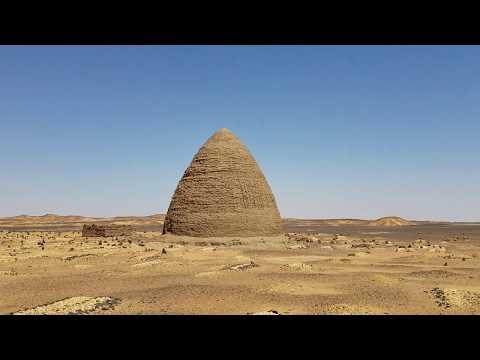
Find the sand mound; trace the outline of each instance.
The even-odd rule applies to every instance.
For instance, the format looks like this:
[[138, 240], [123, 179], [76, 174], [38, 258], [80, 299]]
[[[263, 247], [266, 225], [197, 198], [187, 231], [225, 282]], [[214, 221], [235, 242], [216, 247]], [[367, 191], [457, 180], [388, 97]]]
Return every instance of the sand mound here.
[[226, 129], [220, 129], [201, 147], [186, 170], [175, 191], [166, 216], [164, 226], [164, 233], [201, 237], [224, 236], [272, 236], [281, 234], [281, 218], [273, 195], [269, 185], [252, 155], [233, 133]]
[[296, 226], [311, 227], [315, 225], [338, 226], [394, 226], [411, 225], [415, 224], [402, 218], [394, 216], [389, 217], [383, 217], [375, 220], [355, 219], [322, 219], [312, 220], [290, 219], [285, 219], [286, 221], [295, 222]]
[[413, 225], [413, 223], [402, 218], [392, 216], [394, 217], [385, 217], [372, 221], [371, 221], [367, 224], [370, 226], [398, 226]]
[[30, 309], [14, 313], [13, 315], [63, 315], [86, 314], [92, 313], [98, 310], [107, 310], [111, 309], [121, 301], [110, 297], [98, 297], [94, 298], [90, 297], [72, 297], [49, 304], [40, 306]]

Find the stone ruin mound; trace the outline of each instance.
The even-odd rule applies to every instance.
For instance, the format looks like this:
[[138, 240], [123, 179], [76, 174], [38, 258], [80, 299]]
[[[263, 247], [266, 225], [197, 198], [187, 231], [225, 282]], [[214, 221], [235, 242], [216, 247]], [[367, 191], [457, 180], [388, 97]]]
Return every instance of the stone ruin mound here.
[[110, 224], [106, 225], [90, 224], [84, 224], [82, 230], [82, 237], [101, 237], [124, 236], [128, 236], [132, 235], [135, 230], [134, 226], [128, 225], [116, 225]]
[[251, 154], [235, 135], [227, 129], [220, 129], [201, 147], [186, 170], [177, 187], [171, 201], [164, 223], [163, 233], [170, 233], [178, 235], [201, 237], [236, 236], [244, 237], [253, 236], [274, 236], [282, 233], [280, 215], [274, 197], [265, 177]]

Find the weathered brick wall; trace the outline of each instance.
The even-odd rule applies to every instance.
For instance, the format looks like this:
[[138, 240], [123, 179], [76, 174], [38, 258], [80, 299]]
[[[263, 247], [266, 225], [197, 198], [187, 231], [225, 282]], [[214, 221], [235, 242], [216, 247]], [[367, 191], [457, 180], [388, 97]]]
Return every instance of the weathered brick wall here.
[[132, 235], [135, 230], [133, 226], [129, 225], [108, 225], [88, 224], [84, 224], [82, 231], [82, 237], [100, 237], [123, 236], [127, 236]]
[[223, 236], [273, 236], [281, 233], [281, 218], [273, 194], [263, 174], [252, 155], [233, 133], [226, 129], [221, 129], [212, 136], [200, 149], [185, 172], [177, 187], [170, 204], [164, 223], [164, 233], [171, 233], [181, 235], [204, 237]]

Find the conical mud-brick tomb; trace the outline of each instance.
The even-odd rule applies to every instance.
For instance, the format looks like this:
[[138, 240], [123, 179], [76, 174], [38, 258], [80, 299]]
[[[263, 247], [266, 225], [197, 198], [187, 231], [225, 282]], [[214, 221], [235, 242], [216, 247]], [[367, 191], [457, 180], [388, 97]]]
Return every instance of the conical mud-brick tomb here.
[[169, 233], [186, 236], [205, 237], [237, 236], [241, 237], [258, 236], [273, 236], [281, 234], [281, 218], [272, 191], [263, 174], [252, 155], [233, 133], [227, 129], [223, 128], [210, 137], [194, 157], [179, 183], [173, 196], [165, 219], [163, 233]]

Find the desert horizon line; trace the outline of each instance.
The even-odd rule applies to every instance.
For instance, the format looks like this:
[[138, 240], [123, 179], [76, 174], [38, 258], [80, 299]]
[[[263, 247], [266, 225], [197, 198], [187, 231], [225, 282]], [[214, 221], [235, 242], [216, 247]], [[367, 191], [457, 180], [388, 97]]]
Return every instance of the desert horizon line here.
[[[347, 221], [372, 221], [391, 218], [399, 218], [406, 221], [423, 222], [435, 222], [440, 223], [444, 222], [451, 223], [480, 223], [480, 220], [457, 220], [435, 219], [429, 219], [421, 218], [421, 219], [406, 217], [395, 215], [385, 215], [387, 216], [373, 217], [293, 217], [289, 216], [281, 217], [282, 220], [299, 220], [322, 221], [344, 220]], [[167, 214], [159, 212], [145, 215], [119, 215], [105, 216], [70, 214], [63, 215], [56, 213], [45, 213], [41, 215], [27, 214], [23, 214], [7, 216], [0, 216], [0, 220], [12, 219], [22, 217], [33, 217], [37, 218], [50, 216], [63, 217], [76, 217], [83, 218], [102, 219], [125, 218], [144, 218], [158, 216], [164, 216]]]

